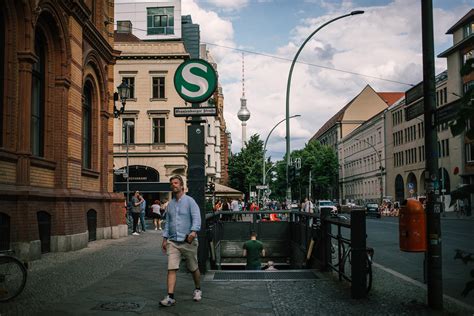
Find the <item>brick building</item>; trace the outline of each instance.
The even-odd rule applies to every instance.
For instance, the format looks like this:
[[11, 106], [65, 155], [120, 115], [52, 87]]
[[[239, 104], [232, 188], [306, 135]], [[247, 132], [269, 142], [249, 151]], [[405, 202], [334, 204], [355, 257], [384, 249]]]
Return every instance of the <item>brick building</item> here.
[[2, 204], [0, 211], [0, 248], [13, 248], [20, 257], [29, 260], [39, 259], [43, 252], [76, 250], [87, 246], [88, 241], [103, 238], [118, 238], [127, 234], [127, 228], [124, 222], [123, 195], [113, 193], [113, 154], [113, 64], [118, 53], [113, 48], [113, 27], [114, 5], [112, 0], [39, 0], [6, 0], [0, 2], [0, 197]]

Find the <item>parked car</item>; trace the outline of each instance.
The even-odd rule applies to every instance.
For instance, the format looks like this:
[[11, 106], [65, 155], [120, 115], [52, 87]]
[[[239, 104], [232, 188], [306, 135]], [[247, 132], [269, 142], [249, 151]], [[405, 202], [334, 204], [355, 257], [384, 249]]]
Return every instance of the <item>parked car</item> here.
[[369, 216], [372, 217], [372, 216], [377, 218], [381, 218], [381, 214], [379, 209], [379, 205], [375, 203], [369, 203], [367, 204], [366, 205], [366, 216], [369, 217]]
[[332, 201], [326, 200], [320, 200], [316, 202], [316, 204], [315, 208], [316, 212], [320, 213], [321, 207], [326, 207], [331, 209], [330, 213], [333, 214], [337, 214], [338, 212], [337, 208]]

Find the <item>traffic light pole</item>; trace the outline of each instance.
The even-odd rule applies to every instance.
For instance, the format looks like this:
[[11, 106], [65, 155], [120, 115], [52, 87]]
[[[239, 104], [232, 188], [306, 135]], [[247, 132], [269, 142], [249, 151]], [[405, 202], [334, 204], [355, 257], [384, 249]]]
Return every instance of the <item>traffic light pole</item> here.
[[438, 201], [439, 196], [438, 165], [438, 144], [436, 124], [435, 120], [436, 102], [435, 74], [434, 57], [433, 22], [433, 9], [432, 0], [422, 0], [421, 12], [422, 16], [422, 39], [423, 61], [423, 80], [425, 135], [425, 151], [426, 163], [425, 182], [427, 185], [427, 202], [426, 206], [427, 220], [427, 239], [428, 243], [427, 260], [427, 278], [428, 306], [433, 309], [439, 310], [443, 309], [442, 263], [441, 227], [440, 222], [440, 215], [441, 207]]

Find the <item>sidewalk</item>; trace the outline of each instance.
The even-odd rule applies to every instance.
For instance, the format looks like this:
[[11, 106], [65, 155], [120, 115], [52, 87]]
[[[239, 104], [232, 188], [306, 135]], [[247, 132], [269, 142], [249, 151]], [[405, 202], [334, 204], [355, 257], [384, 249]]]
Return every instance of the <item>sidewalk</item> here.
[[424, 305], [426, 298], [426, 291], [413, 284], [375, 267], [373, 288], [367, 299], [353, 301], [350, 297], [350, 286], [348, 282], [339, 282], [335, 276], [329, 273], [315, 272], [319, 279], [296, 281], [238, 281], [218, 282], [211, 280], [212, 273], [207, 273], [202, 282], [203, 298], [201, 302], [194, 302], [191, 297], [193, 286], [191, 275], [185, 272], [179, 272], [175, 296], [178, 303], [173, 307], [159, 307], [159, 302], [166, 294], [166, 256], [161, 253], [161, 232], [152, 230], [138, 236], [131, 236], [118, 240], [103, 240], [90, 243], [89, 248], [74, 252], [49, 254], [37, 262], [33, 262], [25, 291], [15, 300], [7, 304], [0, 304], [0, 315], [177, 315], [339, 315], [472, 315], [474, 310], [457, 304], [450, 300], [445, 300], [445, 311], [441, 313], [430, 312]]

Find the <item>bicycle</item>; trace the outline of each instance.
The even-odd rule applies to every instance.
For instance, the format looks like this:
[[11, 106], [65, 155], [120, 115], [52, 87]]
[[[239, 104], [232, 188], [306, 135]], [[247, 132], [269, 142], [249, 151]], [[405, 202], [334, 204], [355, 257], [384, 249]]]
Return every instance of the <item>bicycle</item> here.
[[[370, 247], [366, 247], [366, 266], [365, 266], [367, 282], [366, 283], [366, 292], [368, 293], [372, 286], [373, 275], [372, 272], [372, 265], [374, 253], [374, 249]], [[339, 259], [340, 267], [341, 272], [344, 274], [345, 270], [346, 262], [348, 262], [350, 266], [352, 264], [351, 260], [352, 248], [349, 244], [346, 251], [344, 244], [340, 242], [340, 246], [342, 249], [341, 254], [341, 258]]]
[[13, 251], [10, 250], [6, 251], [0, 251], [0, 302], [6, 302], [14, 298], [20, 294], [23, 290], [26, 284], [27, 276], [27, 271], [26, 267], [22, 262], [12, 255]]

